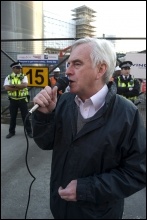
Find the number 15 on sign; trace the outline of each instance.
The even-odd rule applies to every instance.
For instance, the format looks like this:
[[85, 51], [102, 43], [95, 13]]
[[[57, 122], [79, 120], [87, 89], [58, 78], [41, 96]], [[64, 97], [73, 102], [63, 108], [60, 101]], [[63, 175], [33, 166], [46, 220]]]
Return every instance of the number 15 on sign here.
[[28, 86], [39, 87], [44, 87], [48, 85], [49, 77], [49, 71], [48, 67], [33, 67], [27, 66], [22, 68], [23, 74], [27, 75], [28, 79]]

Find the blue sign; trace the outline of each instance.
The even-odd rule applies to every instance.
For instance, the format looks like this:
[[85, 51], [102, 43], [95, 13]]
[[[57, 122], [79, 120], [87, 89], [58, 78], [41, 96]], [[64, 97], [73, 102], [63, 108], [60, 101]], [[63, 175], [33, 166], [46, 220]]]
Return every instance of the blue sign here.
[[58, 64], [58, 60], [18, 60], [18, 62], [21, 62], [23, 64]]

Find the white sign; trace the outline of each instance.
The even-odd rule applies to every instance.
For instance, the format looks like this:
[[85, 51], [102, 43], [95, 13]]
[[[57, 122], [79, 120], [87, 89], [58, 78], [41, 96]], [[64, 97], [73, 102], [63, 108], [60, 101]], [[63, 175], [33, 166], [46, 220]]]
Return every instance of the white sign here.
[[56, 54], [18, 54], [17, 56], [17, 60], [23, 64], [36, 64], [34, 63], [41, 64], [57, 64], [58, 62], [58, 55]]
[[131, 75], [135, 77], [135, 78], [146, 79], [146, 54], [142, 53], [126, 53], [125, 60], [126, 61], [132, 61], [133, 65], [131, 67], [131, 72], [130, 70]]

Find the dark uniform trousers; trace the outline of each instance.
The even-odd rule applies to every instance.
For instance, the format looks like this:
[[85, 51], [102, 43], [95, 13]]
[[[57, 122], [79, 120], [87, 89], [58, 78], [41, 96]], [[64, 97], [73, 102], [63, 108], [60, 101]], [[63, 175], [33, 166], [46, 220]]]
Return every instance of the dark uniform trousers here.
[[[25, 99], [21, 99], [17, 100], [13, 99], [10, 99], [10, 107], [9, 105], [11, 119], [10, 120], [10, 124], [9, 133], [15, 134], [16, 121], [18, 110], [19, 108], [21, 112], [21, 115], [23, 121], [23, 125], [25, 120], [27, 113], [28, 115], [28, 110], [27, 101], [26, 103]], [[32, 133], [31, 123], [30, 122], [28, 117], [25, 123], [25, 126], [27, 133]]]

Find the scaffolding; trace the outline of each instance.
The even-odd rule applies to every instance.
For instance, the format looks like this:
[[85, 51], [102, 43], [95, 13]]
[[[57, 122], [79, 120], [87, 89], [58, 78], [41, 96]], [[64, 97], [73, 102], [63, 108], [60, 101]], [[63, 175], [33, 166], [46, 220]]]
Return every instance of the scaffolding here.
[[91, 37], [95, 37], [95, 31], [96, 33], [95, 29], [96, 27], [92, 25], [91, 26], [91, 22], [94, 22], [95, 20], [93, 18], [97, 17], [93, 14], [97, 12], [92, 9], [84, 5], [83, 6], [76, 8], [72, 10], [75, 13], [71, 15], [76, 17], [72, 19], [76, 21], [76, 37], [78, 38], [82, 38], [87, 36]]

